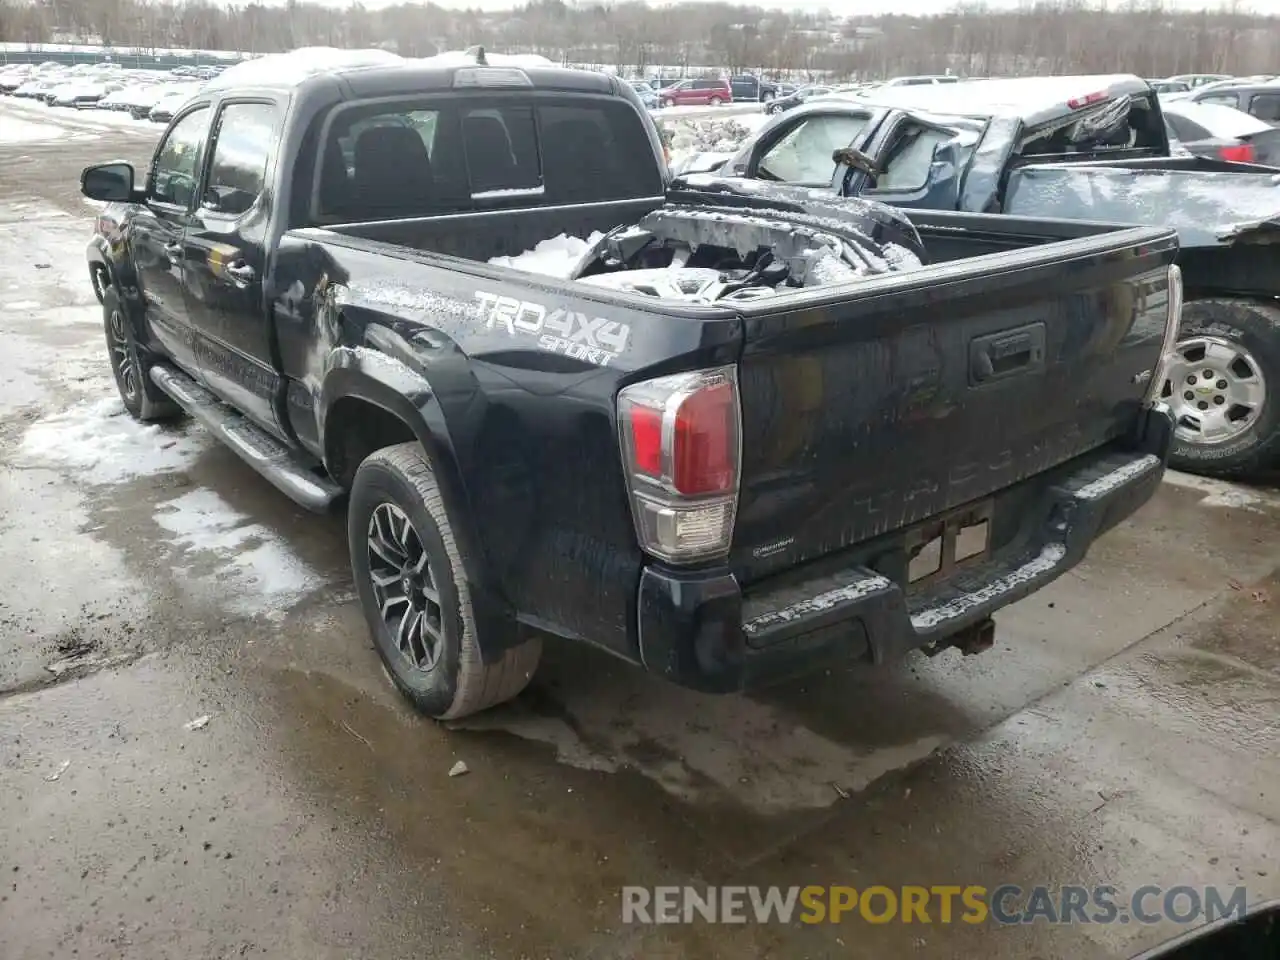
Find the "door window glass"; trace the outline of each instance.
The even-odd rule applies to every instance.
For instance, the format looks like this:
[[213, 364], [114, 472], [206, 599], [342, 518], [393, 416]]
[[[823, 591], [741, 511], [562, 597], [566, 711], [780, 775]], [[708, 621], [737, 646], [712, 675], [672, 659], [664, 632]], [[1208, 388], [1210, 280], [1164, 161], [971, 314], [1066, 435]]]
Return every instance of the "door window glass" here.
[[274, 105], [259, 103], [229, 104], [223, 109], [218, 127], [203, 206], [215, 211], [237, 215], [245, 213], [253, 206], [263, 189], [269, 155], [278, 139], [279, 111]]
[[915, 127], [906, 131], [897, 139], [884, 165], [883, 173], [875, 181], [875, 190], [911, 191], [918, 190], [927, 185], [934, 156], [938, 147], [952, 138], [951, 132], [934, 128]]
[[186, 115], [173, 126], [159, 150], [153, 163], [149, 195], [152, 200], [189, 208], [193, 198], [199, 176], [200, 161], [208, 123], [208, 108], [202, 107]]
[[849, 146], [867, 125], [867, 118], [863, 116], [819, 116], [805, 119], [787, 133], [764, 154], [758, 165], [759, 174], [764, 178], [791, 183], [826, 183], [831, 179], [835, 166], [832, 155], [835, 150]]
[[1274, 94], [1260, 94], [1254, 96], [1251, 101], [1249, 111], [1252, 115], [1265, 122], [1272, 124], [1280, 124], [1280, 95]]

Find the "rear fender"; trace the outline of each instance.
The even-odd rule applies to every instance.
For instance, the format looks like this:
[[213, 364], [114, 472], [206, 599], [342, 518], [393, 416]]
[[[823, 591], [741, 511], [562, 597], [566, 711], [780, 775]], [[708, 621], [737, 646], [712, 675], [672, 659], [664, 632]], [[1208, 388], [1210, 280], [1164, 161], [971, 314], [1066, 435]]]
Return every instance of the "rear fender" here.
[[318, 425], [327, 468], [333, 473], [335, 465], [330, 462], [331, 448], [326, 439], [326, 422], [338, 401], [354, 398], [384, 410], [405, 424], [422, 446], [445, 497], [451, 525], [463, 548], [464, 572], [470, 586], [478, 629], [477, 636], [484, 662], [492, 662], [519, 641], [515, 618], [493, 579], [453, 443], [440, 402], [422, 364], [412, 360], [412, 346], [389, 327], [367, 327], [366, 342], [378, 342], [380, 348], [340, 346], [328, 354], [317, 406]]

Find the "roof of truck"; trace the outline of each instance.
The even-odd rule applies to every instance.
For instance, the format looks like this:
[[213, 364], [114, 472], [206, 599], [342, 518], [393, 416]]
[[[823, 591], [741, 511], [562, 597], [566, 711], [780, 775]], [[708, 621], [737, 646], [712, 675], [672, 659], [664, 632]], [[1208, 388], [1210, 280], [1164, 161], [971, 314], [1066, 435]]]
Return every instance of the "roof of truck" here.
[[352, 50], [318, 47], [259, 57], [231, 66], [205, 85], [201, 92], [250, 87], [293, 89], [319, 77], [340, 78], [358, 96], [376, 96], [454, 88], [458, 86], [491, 86], [501, 88], [527, 84], [533, 87], [605, 93], [615, 91], [613, 79], [602, 73], [564, 68], [541, 56], [451, 52], [427, 58], [406, 58], [382, 49]]
[[1109, 99], [1128, 94], [1147, 94], [1151, 89], [1144, 79], [1129, 74], [1116, 74], [980, 80], [938, 85], [903, 86], [870, 90], [849, 99], [873, 105], [927, 111], [934, 114], [981, 117], [1014, 116], [1033, 124], [1069, 109], [1069, 102], [1100, 93]]

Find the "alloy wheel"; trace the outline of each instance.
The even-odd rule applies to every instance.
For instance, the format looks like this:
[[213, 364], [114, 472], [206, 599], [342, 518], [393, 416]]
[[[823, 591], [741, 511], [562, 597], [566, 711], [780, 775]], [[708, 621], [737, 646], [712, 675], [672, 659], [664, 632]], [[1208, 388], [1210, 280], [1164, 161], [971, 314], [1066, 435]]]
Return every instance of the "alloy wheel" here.
[[1162, 397], [1171, 408], [1175, 418], [1175, 435], [1185, 442], [1193, 444], [1218, 444], [1233, 440], [1252, 427], [1262, 412], [1266, 396], [1266, 383], [1260, 366], [1248, 349], [1236, 342], [1217, 337], [1202, 336], [1178, 342], [1162, 391]]
[[379, 612], [397, 649], [412, 668], [426, 672], [435, 665], [444, 646], [442, 608], [436, 580], [422, 540], [404, 511], [394, 504], [384, 502], [376, 507], [369, 518], [367, 543], [370, 578]]
[[139, 371], [135, 352], [129, 337], [124, 317], [121, 310], [117, 309], [111, 311], [108, 321], [111, 357], [118, 376], [121, 390], [127, 401], [133, 402], [139, 395], [140, 390]]

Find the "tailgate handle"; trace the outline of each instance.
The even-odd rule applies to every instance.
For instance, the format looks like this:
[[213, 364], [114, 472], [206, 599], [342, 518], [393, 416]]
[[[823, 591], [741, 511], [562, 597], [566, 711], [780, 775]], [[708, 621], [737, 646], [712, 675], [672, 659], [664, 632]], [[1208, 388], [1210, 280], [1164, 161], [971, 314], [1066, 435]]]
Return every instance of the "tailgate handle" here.
[[1016, 375], [1034, 372], [1043, 368], [1045, 351], [1045, 326], [1042, 322], [975, 338], [970, 343], [970, 382], [975, 385], [993, 381]]

